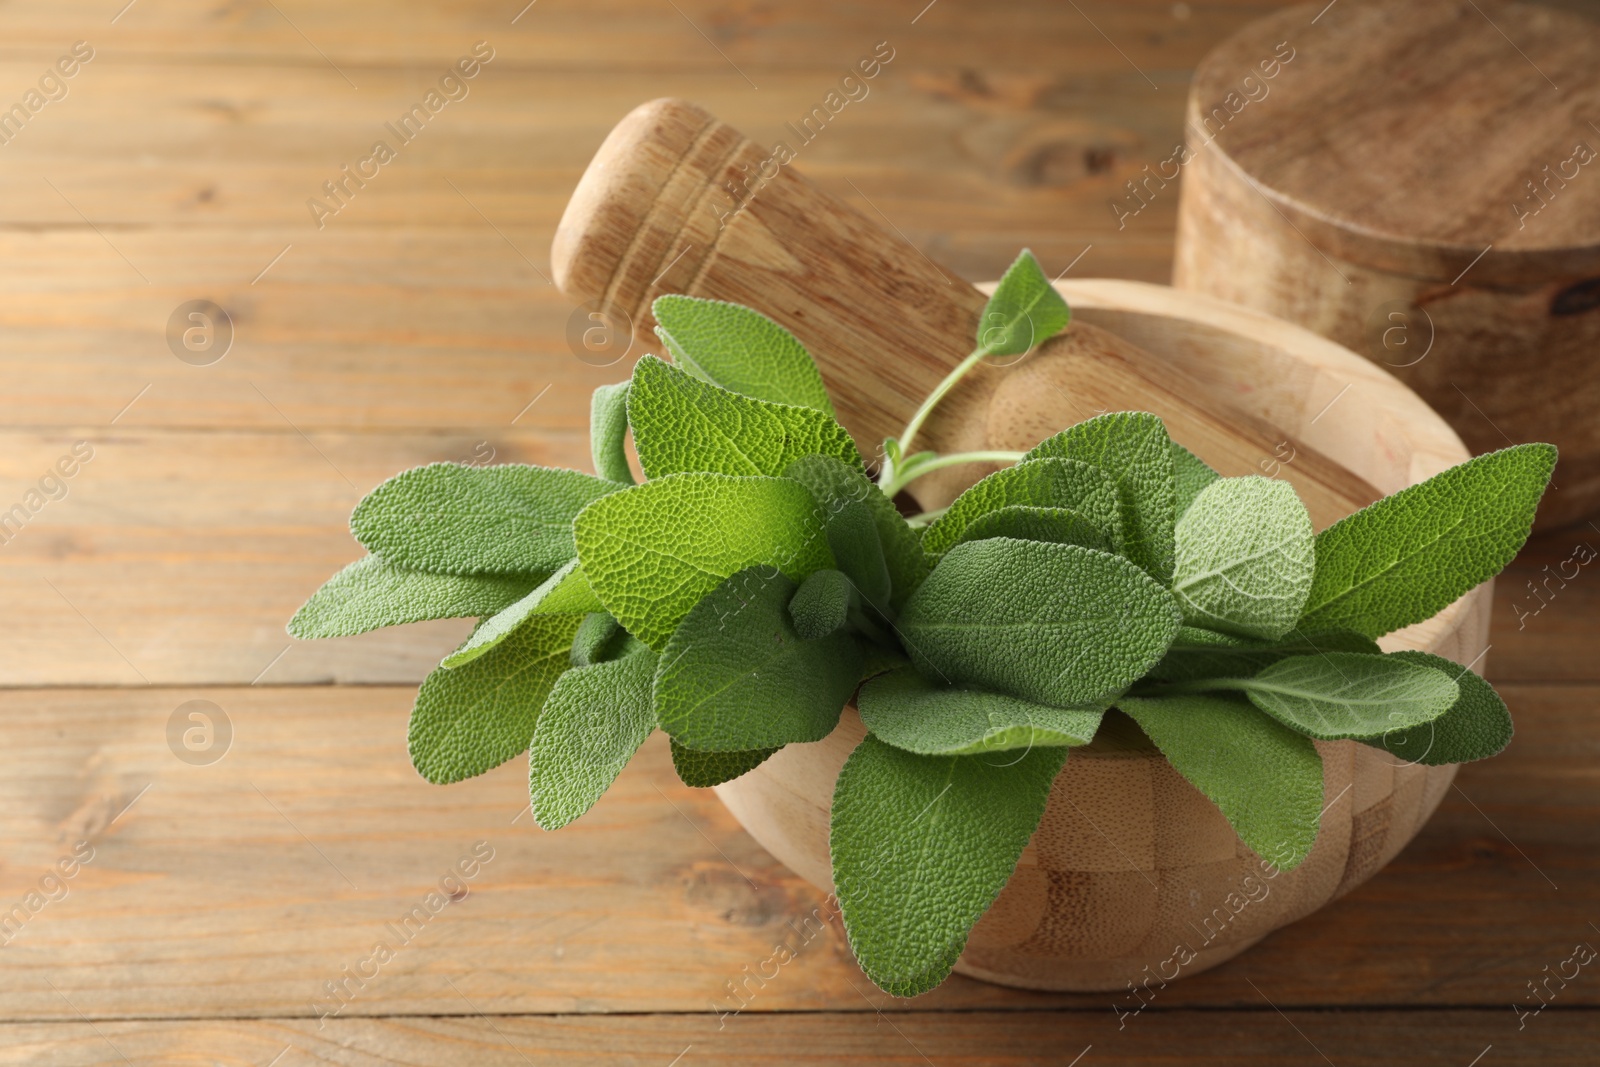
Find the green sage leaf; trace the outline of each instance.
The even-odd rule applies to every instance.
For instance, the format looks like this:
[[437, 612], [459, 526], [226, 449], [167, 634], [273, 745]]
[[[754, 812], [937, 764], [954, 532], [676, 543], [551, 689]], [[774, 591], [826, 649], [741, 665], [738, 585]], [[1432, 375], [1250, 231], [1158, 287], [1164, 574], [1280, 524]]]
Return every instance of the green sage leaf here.
[[1123, 697], [1117, 706], [1136, 721], [1174, 768], [1214, 803], [1247, 846], [1281, 870], [1291, 870], [1307, 857], [1316, 839], [1324, 797], [1322, 760], [1312, 740], [1269, 718], [1245, 700], [1218, 694], [1191, 694], [1149, 699]]
[[651, 704], [651, 681], [656, 667], [654, 654], [645, 652], [622, 659], [571, 668], [558, 679], [539, 714], [530, 745], [530, 793], [533, 816], [546, 831], [561, 828], [588, 811], [618, 776], [656, 726]]
[[591, 590], [577, 559], [572, 559], [525, 596], [484, 620], [461, 646], [442, 661], [444, 668], [455, 668], [478, 658], [502, 642], [528, 619], [537, 615], [575, 614], [580, 615], [603, 610], [603, 606]]
[[519, 599], [538, 583], [539, 576], [471, 576], [445, 575], [407, 569], [369, 555], [345, 567], [325, 583], [296, 613], [286, 628], [292, 637], [306, 639], [350, 636], [384, 627], [426, 620], [491, 615]]
[[536, 617], [521, 627], [501, 645], [474, 662], [455, 670], [435, 669], [422, 683], [410, 718], [408, 743], [413, 765], [424, 778], [438, 785], [458, 781], [486, 772], [528, 748], [539, 713], [555, 681], [569, 668], [569, 649], [581, 619], [574, 615]]
[[1088, 744], [1094, 737], [1105, 709], [1104, 704], [1070, 710], [1036, 703], [980, 689], [934, 684], [912, 669], [900, 669], [876, 677], [863, 686], [856, 701], [863, 722], [874, 735], [897, 748], [926, 755], [970, 755], [1047, 746], [1075, 746]]
[[758, 766], [779, 749], [773, 748], [739, 752], [702, 751], [686, 748], [674, 740], [671, 744], [671, 754], [675, 770], [683, 784], [698, 788], [708, 788], [738, 778]]
[[942, 983], [966, 942], [971, 929], [1006, 884], [1043, 814], [1052, 784], [1066, 759], [1066, 748], [1037, 748], [1021, 755], [967, 756], [926, 756], [906, 752], [868, 735], [848, 758], [835, 784], [830, 833], [833, 876], [850, 946], [870, 980], [896, 996], [914, 996]]
[[897, 624], [907, 649], [922, 674], [938, 681], [990, 689], [1035, 702], [1070, 708], [1114, 695], [1146, 673], [1163, 656], [1180, 627], [1179, 610], [1170, 593], [1129, 560], [1076, 546], [996, 538], [952, 547], [908, 603]]
[[599, 601], [633, 634], [658, 652], [690, 609], [728, 576], [753, 565], [772, 567], [795, 580], [834, 564], [823, 533], [821, 511], [806, 488], [789, 479], [693, 473], [655, 479], [608, 496], [584, 511], [575, 522], [576, 541], [584, 572]]
[[1123, 543], [1117, 491], [1113, 479], [1095, 466], [1078, 460], [1051, 458], [1024, 462], [989, 475], [961, 494], [939, 518], [925, 529], [921, 543], [926, 554], [936, 558], [967, 538], [969, 527], [985, 516], [1013, 505], [1071, 511], [1077, 519], [1101, 532], [1103, 538], [1118, 546]]
[[1377, 637], [1428, 618], [1504, 568], [1523, 546], [1557, 458], [1554, 446], [1528, 443], [1477, 457], [1375, 503], [1323, 530], [1316, 538], [1316, 574], [1301, 620], [1302, 629], [1346, 628]]
[[1312, 585], [1314, 532], [1308, 512], [1288, 483], [1257, 477], [1218, 479], [1201, 491], [1176, 527], [1176, 557], [1172, 588], [1189, 624], [1257, 639], [1274, 640], [1293, 630]]
[[1457, 701], [1459, 689], [1448, 673], [1392, 657], [1335, 652], [1319, 655], [1298, 656], [1277, 661], [1238, 685], [1256, 706], [1296, 731], [1321, 740], [1375, 740], [1390, 732], [1409, 729], [1439, 718]]
[[978, 329], [977, 344], [989, 354], [1003, 356], [1024, 354], [1053, 337], [1065, 328], [1070, 318], [1070, 309], [1053, 287], [1031, 252], [1025, 249], [1006, 271], [986, 305]]
[[625, 446], [625, 440], [628, 428], [627, 402], [632, 382], [598, 386], [592, 395], [590, 431], [591, 435], [591, 453], [596, 473], [602, 479], [621, 484], [634, 484], [635, 480], [628, 462]]
[[1027, 453], [1025, 459], [1057, 458], [1087, 462], [1103, 471], [1114, 480], [1120, 503], [1120, 551], [1159, 581], [1169, 582], [1173, 572], [1176, 495], [1172, 443], [1160, 418], [1144, 412], [1120, 412], [1097, 416], [1067, 429], [1037, 445]]
[[1459, 698], [1442, 716], [1420, 726], [1387, 732], [1375, 743], [1401, 760], [1424, 765], [1456, 764], [1487, 758], [1498, 753], [1508, 745], [1513, 735], [1512, 719], [1504, 702], [1489, 683], [1469, 669], [1441, 657], [1421, 651], [1405, 650], [1389, 654], [1391, 658], [1441, 671], [1454, 680], [1459, 690]]
[[760, 313], [741, 305], [674, 294], [657, 297], [651, 308], [657, 323], [656, 332], [679, 365], [696, 377], [727, 390], [769, 402], [811, 408], [832, 417], [833, 408], [815, 362], [798, 340], [787, 330]]
[[648, 354], [636, 364], [627, 410], [641, 466], [649, 479], [680, 472], [713, 472], [728, 475], [780, 475], [792, 461], [814, 454], [828, 455], [858, 466], [861, 459], [848, 433], [828, 415], [811, 408], [772, 403], [733, 393], [699, 379]]
[[684, 747], [716, 751], [744, 751], [819, 740], [833, 730], [860, 677], [861, 653], [855, 638], [843, 631], [815, 640], [802, 640], [791, 622], [787, 608], [798, 588], [792, 580], [763, 568], [750, 568], [721, 583], [691, 609], [665, 646], [654, 682], [655, 710], [660, 726]]
[[623, 487], [580, 472], [525, 465], [475, 467], [438, 463], [405, 471], [378, 486], [359, 503], [350, 519], [352, 532], [367, 549], [396, 565], [445, 574], [520, 574], [555, 571], [574, 556], [572, 520], [588, 503]]

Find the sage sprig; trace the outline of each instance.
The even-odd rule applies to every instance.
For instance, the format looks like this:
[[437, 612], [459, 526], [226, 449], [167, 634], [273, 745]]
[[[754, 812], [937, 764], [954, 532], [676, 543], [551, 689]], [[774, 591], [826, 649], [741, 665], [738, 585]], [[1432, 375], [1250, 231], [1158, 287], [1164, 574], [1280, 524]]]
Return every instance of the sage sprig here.
[[[1286, 482], [1220, 477], [1146, 412], [1114, 412], [1065, 429], [1026, 453], [911, 451], [928, 416], [961, 378], [991, 356], [1021, 357], [1066, 326], [1070, 312], [1026, 251], [1007, 272], [986, 309], [973, 350], [885, 446], [876, 483], [840, 424], [810, 355], [789, 332], [750, 308], [675, 295], [653, 306], [668, 362], [646, 355], [627, 380], [595, 391], [591, 436], [595, 474], [513, 465], [477, 469], [435, 463], [383, 483], [357, 506], [351, 529], [370, 554], [334, 576], [289, 623], [294, 637], [338, 637], [427, 618], [477, 617], [479, 626], [421, 685], [409, 728], [412, 763], [430, 782], [460, 781], [528, 751], [532, 814], [551, 830], [588, 812], [656, 727], [669, 734], [674, 768], [689, 786], [712, 786], [749, 772], [786, 745], [824, 738], [853, 699], [868, 732], [834, 785], [831, 836], [833, 874], [850, 943], [865, 972], [887, 992], [913, 996], [940, 983], [1016, 865], [1070, 751], [1103, 735], [1150, 744], [1219, 808], [1245, 844], [1289, 869], [1310, 854], [1324, 801], [1318, 740], [1350, 739], [1423, 764], [1490, 757], [1511, 739], [1510, 716], [1490, 685], [1467, 669], [1423, 652], [1382, 653], [1373, 639], [1430, 616], [1505, 566], [1524, 542], [1556, 457], [1550, 445], [1521, 445], [1471, 460], [1313, 534], [1304, 506]], [[939, 512], [903, 518], [891, 499], [923, 473], [976, 460], [1006, 464]], [[625, 444], [630, 431], [645, 481], [635, 485]]]

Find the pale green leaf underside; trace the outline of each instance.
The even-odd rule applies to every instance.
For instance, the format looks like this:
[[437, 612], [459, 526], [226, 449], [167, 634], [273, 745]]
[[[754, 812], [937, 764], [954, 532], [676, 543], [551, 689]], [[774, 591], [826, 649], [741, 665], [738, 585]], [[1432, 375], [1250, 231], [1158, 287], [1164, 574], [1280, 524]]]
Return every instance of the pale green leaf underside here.
[[572, 559], [537, 587], [518, 600], [484, 620], [461, 646], [442, 661], [444, 668], [455, 668], [476, 659], [503, 641], [527, 619], [536, 615], [575, 614], [581, 615], [602, 610], [603, 606], [593, 594], [576, 559]]
[[392, 563], [411, 568], [451, 574], [521, 574], [554, 571], [574, 556], [572, 520], [586, 504], [622, 486], [580, 472], [524, 465], [507, 465], [477, 468], [439, 462], [406, 471], [381, 484], [362, 500], [351, 517], [351, 531], [366, 548]]
[[1070, 707], [1098, 701], [1134, 682], [1161, 658], [1177, 632], [1181, 620], [1173, 596], [1129, 560], [1076, 546], [996, 538], [961, 544], [950, 550], [907, 605], [897, 625], [918, 669], [930, 679], [994, 690], [1034, 702]]
[[1091, 464], [1076, 460], [1051, 458], [1020, 463], [987, 476], [960, 495], [940, 518], [925, 529], [921, 544], [927, 555], [936, 558], [967, 538], [969, 527], [988, 514], [1013, 506], [1068, 509], [1097, 529], [1115, 546], [1123, 543], [1116, 486], [1111, 477]]
[[1149, 699], [1121, 698], [1117, 706], [1136, 721], [1174, 768], [1216, 805], [1247, 846], [1281, 870], [1293, 869], [1309, 854], [1317, 834], [1324, 794], [1321, 758], [1312, 740], [1273, 720], [1243, 699], [1217, 694], [1191, 694]]
[[748, 567], [766, 564], [795, 579], [834, 564], [823, 535], [821, 511], [806, 488], [789, 479], [684, 473], [654, 480], [601, 499], [581, 514], [574, 525], [579, 556], [591, 587], [604, 606], [634, 635], [659, 652], [680, 621], [698, 601], [729, 576]]
[[1006, 271], [986, 305], [980, 322], [977, 339], [978, 345], [992, 355], [1021, 355], [1059, 333], [1069, 322], [1070, 310], [1043, 272], [1031, 251], [1024, 250]]
[[855, 638], [842, 630], [816, 640], [801, 640], [786, 609], [796, 590], [794, 581], [761, 568], [739, 572], [710, 592], [688, 613], [665, 646], [654, 682], [654, 706], [659, 725], [684, 747], [716, 751], [744, 751], [819, 740], [833, 730], [859, 679], [862, 657]]
[[1401, 760], [1426, 765], [1441, 765], [1467, 762], [1492, 756], [1506, 747], [1513, 735], [1511, 716], [1504, 702], [1490, 684], [1470, 670], [1442, 657], [1419, 651], [1407, 650], [1389, 654], [1392, 658], [1442, 671], [1455, 681], [1459, 690], [1459, 698], [1442, 716], [1418, 727], [1387, 733], [1376, 743]]
[[769, 403], [716, 387], [650, 355], [636, 363], [628, 404], [629, 419], [642, 469], [650, 480], [670, 474], [697, 471], [736, 475], [779, 475], [795, 460], [814, 454], [833, 456], [845, 462], [860, 465], [860, 457], [851, 438], [830, 416], [811, 408]]
[[1044, 811], [1050, 788], [1066, 757], [1066, 748], [1037, 748], [1026, 753], [985, 756], [924, 756], [903, 751], [868, 735], [852, 753], [838, 777], [834, 791], [830, 835], [833, 876], [849, 941], [864, 971], [881, 989], [907, 997], [932, 989], [944, 979], [974, 925], [1004, 887]]
[[651, 307], [658, 324], [656, 331], [677, 363], [693, 375], [724, 389], [769, 402], [811, 408], [832, 416], [832, 405], [812, 357], [791, 333], [764, 315], [742, 305], [675, 294], [659, 296]]
[[546, 830], [559, 829], [588, 811], [616, 778], [656, 726], [651, 706], [651, 686], [656, 656], [646, 651], [617, 660], [572, 668], [557, 680], [538, 718], [530, 746], [530, 797], [535, 820]]
[[1175, 483], [1172, 443], [1159, 416], [1143, 412], [1119, 412], [1098, 416], [1067, 429], [1035, 446], [1024, 458], [1031, 460], [1053, 457], [1087, 462], [1112, 477], [1120, 499], [1120, 551], [1161, 582], [1170, 580], [1174, 565]]
[[1275, 640], [1294, 628], [1311, 587], [1314, 568], [1314, 532], [1308, 512], [1288, 483], [1259, 477], [1218, 479], [1201, 491], [1176, 526], [1176, 557], [1172, 588], [1189, 624], [1259, 639]]
[[758, 766], [779, 749], [773, 748], [739, 752], [702, 751], [685, 748], [674, 740], [670, 742], [674, 768], [683, 784], [698, 788], [708, 788], [739, 777]]
[[488, 771], [526, 749], [534, 731], [536, 720], [553, 684], [570, 667], [569, 650], [582, 616], [564, 615], [533, 618], [498, 647], [474, 662], [454, 670], [436, 669], [421, 684], [411, 716], [408, 741], [413, 765], [424, 778], [439, 785], [457, 781]]
[[876, 677], [863, 686], [856, 701], [863, 722], [876, 737], [898, 748], [925, 755], [972, 755], [1043, 746], [1077, 746], [1087, 744], [1095, 737], [1105, 706], [1067, 709], [1035, 703], [988, 691], [955, 686], [937, 686], [912, 669], [902, 669]]
[[1483, 455], [1373, 504], [1325, 529], [1316, 538], [1316, 576], [1301, 619], [1302, 628], [1346, 628], [1376, 637], [1430, 617], [1507, 565], [1524, 543], [1557, 457], [1554, 446], [1530, 443]]
[[1443, 715], [1456, 701], [1459, 689], [1449, 674], [1392, 657], [1333, 652], [1320, 655], [1296, 656], [1276, 662], [1238, 685], [1258, 707], [1291, 728], [1321, 740], [1381, 738], [1385, 733], [1419, 726]]
[[525, 595], [538, 582], [539, 576], [464, 576], [436, 574], [399, 567], [372, 555], [350, 564], [327, 581], [295, 614], [287, 626], [289, 635], [302, 639], [348, 636], [389, 626], [427, 620], [491, 615]]
[[591, 454], [597, 476], [621, 484], [633, 484], [634, 478], [626, 455], [625, 440], [628, 428], [627, 415], [627, 400], [631, 386], [630, 381], [597, 387], [592, 395], [590, 432], [591, 436]]

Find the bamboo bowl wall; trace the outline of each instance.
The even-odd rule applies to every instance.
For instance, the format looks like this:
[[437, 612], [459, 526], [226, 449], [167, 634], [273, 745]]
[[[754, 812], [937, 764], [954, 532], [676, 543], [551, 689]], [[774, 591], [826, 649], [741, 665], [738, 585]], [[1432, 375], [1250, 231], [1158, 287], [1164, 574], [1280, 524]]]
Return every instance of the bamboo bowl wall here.
[[[1435, 810], [1456, 769], [1401, 764], [1386, 752], [1353, 742], [1317, 742], [1324, 764], [1324, 815], [1311, 856], [1292, 872], [1274, 872], [1243, 845], [1215, 807], [1152, 750], [1130, 750], [1099, 742], [1072, 752], [1052, 791], [1046, 813], [1007, 887], [975, 929], [956, 971], [1006, 985], [1049, 990], [1120, 990], [1156, 975], [1189, 975], [1224, 962], [1283, 925], [1303, 917], [1371, 877], [1400, 851]], [[1307, 330], [1201, 295], [1135, 282], [1088, 280], [1057, 283], [1078, 320], [1108, 329], [1201, 379], [1210, 393], [1272, 423], [1347, 466], [1387, 495], [1469, 458], [1458, 437], [1427, 405], [1386, 371]], [[716, 788], [721, 800], [747, 830], [779, 860], [823, 891], [832, 891], [827, 825], [834, 779], [865, 731], [852, 707], [832, 735], [816, 743], [789, 745], [751, 773]], [[1487, 645], [1491, 587], [1486, 583], [1433, 618], [1383, 639], [1385, 649], [1424, 649], [1468, 665]]]

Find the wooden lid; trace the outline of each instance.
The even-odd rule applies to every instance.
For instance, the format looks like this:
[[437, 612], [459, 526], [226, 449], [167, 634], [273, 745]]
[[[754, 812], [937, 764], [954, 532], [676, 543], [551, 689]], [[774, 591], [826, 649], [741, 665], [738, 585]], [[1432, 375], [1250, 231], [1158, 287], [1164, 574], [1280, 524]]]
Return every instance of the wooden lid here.
[[1254, 22], [1213, 50], [1197, 70], [1190, 97], [1186, 137], [1193, 152], [1216, 152], [1323, 253], [1369, 267], [1449, 282], [1471, 267], [1468, 284], [1523, 286], [1600, 272], [1600, 22], [1532, 4], [1461, 0], [1316, 0]]

